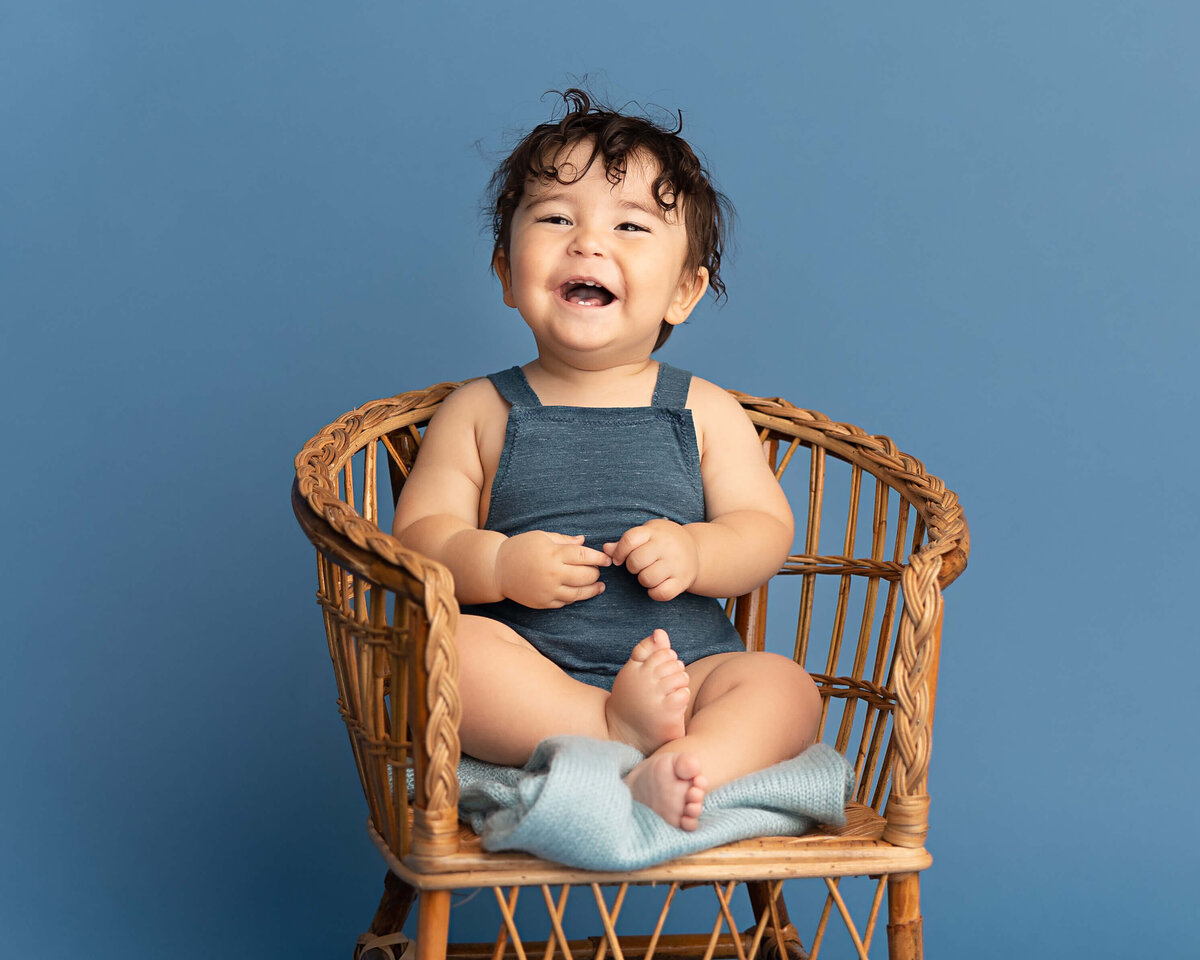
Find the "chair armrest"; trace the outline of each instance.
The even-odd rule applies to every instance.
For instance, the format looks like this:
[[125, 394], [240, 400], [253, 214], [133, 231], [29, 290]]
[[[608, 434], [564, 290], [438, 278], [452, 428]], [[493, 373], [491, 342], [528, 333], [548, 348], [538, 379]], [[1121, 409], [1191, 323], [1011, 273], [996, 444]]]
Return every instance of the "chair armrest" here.
[[459, 611], [452, 576], [443, 565], [417, 554], [425, 562], [423, 619], [416, 630], [417, 668], [412, 675], [414, 689], [409, 700], [409, 721], [414, 741], [415, 783], [413, 854], [432, 855], [456, 852], [458, 847], [458, 820], [461, 702], [458, 686], [459, 663], [456, 639]]
[[890, 795], [885, 812], [887, 823], [882, 839], [897, 845], [909, 847], [923, 847], [928, 830], [929, 799], [927, 785], [936, 677], [942, 621], [943, 601], [940, 579], [943, 559], [932, 543], [910, 557], [901, 576], [901, 587], [904, 598], [903, 617], [899, 626], [893, 681], [897, 702], [893, 720], [893, 746], [896, 756]]
[[[412, 853], [420, 855], [437, 855], [457, 851], [458, 765], [461, 753], [458, 731], [462, 705], [458, 689], [458, 655], [455, 640], [459, 611], [451, 574], [443, 565], [408, 548], [357, 513], [336, 495], [331, 496], [308, 474], [301, 474], [293, 484], [292, 503], [299, 523], [320, 553], [342, 570], [393, 593], [400, 601], [395, 608], [408, 611], [403, 622], [386, 623], [386, 603], [380, 604], [379, 614], [389, 650], [410, 663], [408, 691], [393, 690], [393, 701], [407, 704], [406, 719], [412, 736], [415, 789], [413, 808]], [[399, 777], [396, 782], [374, 783], [372, 793], [406, 789]], [[385, 809], [394, 805], [381, 795], [379, 802]]]

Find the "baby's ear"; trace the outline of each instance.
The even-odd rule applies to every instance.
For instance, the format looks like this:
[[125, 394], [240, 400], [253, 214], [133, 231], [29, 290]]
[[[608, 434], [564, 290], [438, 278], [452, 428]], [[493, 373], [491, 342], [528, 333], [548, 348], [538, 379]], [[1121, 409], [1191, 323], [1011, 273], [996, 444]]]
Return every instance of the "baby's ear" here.
[[492, 266], [493, 271], [501, 283], [504, 304], [515, 309], [516, 305], [512, 292], [511, 271], [505, 250], [501, 249], [496, 251], [493, 257]]
[[675, 295], [664, 319], [668, 324], [677, 325], [685, 321], [704, 294], [708, 287], [709, 274], [706, 267], [699, 266], [692, 276], [686, 272], [682, 275]]

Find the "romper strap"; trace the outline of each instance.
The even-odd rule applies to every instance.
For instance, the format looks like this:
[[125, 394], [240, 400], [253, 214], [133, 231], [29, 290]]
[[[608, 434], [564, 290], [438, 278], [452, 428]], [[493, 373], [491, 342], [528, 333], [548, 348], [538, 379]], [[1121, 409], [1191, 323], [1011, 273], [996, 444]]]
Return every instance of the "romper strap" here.
[[682, 409], [686, 406], [686, 402], [692, 376], [690, 371], [678, 368], [661, 361], [658, 378], [652, 400], [652, 406]]
[[489, 379], [504, 399], [512, 406], [541, 406], [541, 402], [530, 386], [520, 366], [514, 366], [508, 369], [488, 375]]

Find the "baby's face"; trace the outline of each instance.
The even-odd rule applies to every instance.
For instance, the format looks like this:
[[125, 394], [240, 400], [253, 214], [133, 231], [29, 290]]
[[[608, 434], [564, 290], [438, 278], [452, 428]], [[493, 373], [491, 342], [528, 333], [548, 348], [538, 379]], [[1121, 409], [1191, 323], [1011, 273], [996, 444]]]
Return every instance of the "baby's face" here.
[[[508, 257], [497, 256], [497, 272], [503, 284], [505, 304], [517, 308], [532, 330], [543, 355], [547, 350], [576, 366], [600, 370], [649, 358], [663, 320], [673, 324], [684, 321], [707, 287], [707, 271], [703, 268], [685, 272], [687, 233], [680, 208], [665, 216], [651, 192], [657, 166], [644, 156], [630, 156], [624, 178], [615, 185], [608, 180], [601, 157], [584, 176], [571, 183], [531, 181], [513, 218]], [[591, 144], [579, 143], [557, 160], [565, 180], [587, 161]]]

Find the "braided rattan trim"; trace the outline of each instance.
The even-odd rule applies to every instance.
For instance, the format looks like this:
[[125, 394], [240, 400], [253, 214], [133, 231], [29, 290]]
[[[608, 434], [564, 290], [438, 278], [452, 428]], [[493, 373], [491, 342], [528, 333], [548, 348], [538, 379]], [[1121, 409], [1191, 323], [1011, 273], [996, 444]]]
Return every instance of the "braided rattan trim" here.
[[403, 425], [426, 419], [441, 401], [461, 384], [446, 381], [425, 389], [370, 402], [344, 415], [326, 427], [311, 439], [295, 457], [295, 466], [299, 492], [314, 513], [325, 520], [333, 530], [351, 540], [356, 546], [372, 552], [427, 583], [435, 568], [443, 569], [440, 564], [404, 547], [393, 537], [365, 519], [338, 497], [337, 474], [347, 458], [360, 448], [362, 435], [379, 436]]
[[[458, 688], [458, 649], [455, 641], [459, 611], [450, 574], [440, 565], [426, 579], [425, 610], [429, 623], [424, 662], [427, 677], [426, 699], [429, 709], [425, 740], [429, 763], [425, 784], [428, 811], [457, 811], [459, 785], [457, 771], [461, 750], [458, 730], [461, 717], [461, 701]], [[429, 852], [429, 845], [440, 848], [451, 839], [457, 822], [456, 814], [449, 826], [440, 819], [427, 819], [424, 824], [436, 834], [423, 837], [415, 852]]]
[[929, 802], [926, 790], [930, 749], [930, 702], [928, 674], [936, 648], [935, 640], [942, 612], [942, 596], [938, 581], [942, 558], [921, 551], [911, 557], [901, 581], [904, 597], [904, 612], [897, 636], [897, 668], [894, 675], [897, 707], [893, 717], [893, 744], [899, 758], [894, 770], [884, 839], [902, 846], [923, 846], [928, 827], [927, 818]]

